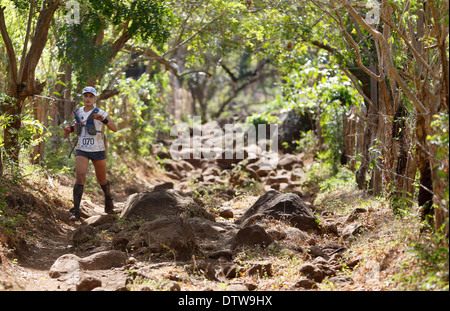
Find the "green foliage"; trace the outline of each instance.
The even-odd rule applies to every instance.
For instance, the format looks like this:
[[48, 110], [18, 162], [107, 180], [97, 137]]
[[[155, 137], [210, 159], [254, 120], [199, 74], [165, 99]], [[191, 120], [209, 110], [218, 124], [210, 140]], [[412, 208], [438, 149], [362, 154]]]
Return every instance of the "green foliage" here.
[[90, 24], [79, 23], [72, 26], [64, 24], [62, 31], [64, 34], [59, 37], [58, 48], [60, 60], [73, 66], [74, 69], [77, 74], [77, 81], [81, 84], [89, 77], [93, 77], [104, 74], [109, 64], [109, 58], [112, 53], [111, 47], [108, 43], [96, 45], [93, 44], [94, 34], [86, 31]]
[[119, 131], [116, 133], [111, 133], [111, 142], [112, 150], [121, 152], [126, 151], [136, 152], [142, 156], [148, 155], [150, 151], [151, 145], [159, 135], [163, 135], [170, 132], [170, 122], [171, 117], [165, 108], [165, 101], [163, 97], [157, 95], [158, 91], [157, 83], [167, 91], [167, 75], [163, 74], [153, 76], [153, 81], [150, 81], [149, 75], [143, 75], [137, 80], [123, 77], [118, 83], [118, 87], [124, 99], [122, 109], [126, 109], [128, 113], [126, 116], [117, 106], [111, 109], [116, 117], [115, 121], [119, 126]]
[[[449, 135], [449, 114], [445, 112], [441, 112], [440, 114], [434, 116], [434, 120], [431, 122], [431, 126], [436, 134], [432, 136], [428, 136], [427, 139], [436, 149], [436, 166], [438, 178], [441, 179], [442, 183], [444, 186], [439, 196], [441, 200], [441, 205], [448, 208], [449, 202], [449, 182], [448, 184], [449, 176], [449, 142], [450, 144]], [[448, 222], [448, 216], [447, 218], [447, 224]]]
[[171, 15], [171, 8], [164, 2], [152, 0], [118, 1], [113, 1], [98, 0], [87, 2], [89, 12], [85, 15], [95, 31], [102, 26], [101, 21], [107, 20], [116, 26], [122, 26], [129, 22], [130, 24], [127, 31], [128, 35], [132, 37], [136, 36], [145, 41], [152, 40], [154, 44], [158, 45], [162, 44], [166, 41], [170, 34], [166, 26], [168, 19]]
[[316, 155], [318, 151], [318, 144], [319, 144], [317, 135], [312, 131], [310, 129], [309, 131], [300, 133], [300, 139], [291, 143], [296, 145], [296, 151], [300, 151], [304, 152], [306, 158], [314, 158]]
[[24, 218], [24, 216], [20, 214], [14, 212], [9, 209], [7, 203], [6, 199], [5, 199], [9, 189], [4, 188], [0, 184], [0, 234], [12, 235], [16, 233], [16, 229], [18, 225]]
[[22, 126], [19, 131], [19, 144], [22, 148], [27, 149], [35, 146], [46, 139], [49, 135], [48, 133], [44, 136], [44, 126], [30, 114], [25, 114], [21, 116], [22, 122]]
[[[59, 147], [55, 148], [55, 143], [54, 139], [47, 139], [45, 142], [45, 156], [41, 164], [50, 174], [61, 175], [71, 175], [75, 166], [75, 158], [73, 152], [70, 158], [69, 156], [72, 149], [74, 142], [76, 141], [72, 141], [69, 145], [69, 137], [67, 140], [60, 142]], [[52, 133], [56, 132], [59, 128], [49, 127], [47, 132]]]
[[337, 83], [330, 84], [326, 82], [321, 95], [324, 102], [323, 108], [320, 118], [320, 124], [322, 128], [322, 134], [324, 142], [328, 148], [326, 148], [332, 163], [336, 165], [340, 160], [343, 143], [343, 119], [348, 110], [351, 106], [356, 101], [352, 95], [350, 94], [348, 86]]
[[436, 232], [420, 240], [412, 241], [409, 245], [409, 253], [412, 254], [412, 258], [404, 263], [402, 265], [405, 271], [411, 268], [414, 272], [413, 274], [401, 273], [395, 276], [395, 278], [401, 280], [404, 284], [405, 287], [412, 288], [416, 290], [424, 290], [428, 291], [433, 290], [449, 290], [449, 257], [448, 238], [441, 232]]
[[[13, 132], [17, 132], [18, 140], [18, 147], [22, 156], [27, 156], [31, 154], [32, 148], [36, 146], [41, 142], [45, 141], [49, 137], [50, 133], [45, 133], [45, 128], [42, 123], [35, 119], [33, 115], [27, 112], [17, 115], [12, 115], [3, 113], [4, 104], [7, 103], [13, 102], [13, 99], [5, 94], [0, 93], [0, 152], [4, 153], [4, 141], [5, 131]], [[11, 159], [5, 157], [5, 167], [13, 170], [11, 172], [16, 178], [20, 178], [21, 171], [23, 168], [13, 164]], [[21, 119], [21, 127], [17, 130], [8, 126], [17, 119]]]
[[350, 186], [350, 187], [354, 187], [356, 190], [356, 185], [353, 172], [348, 169], [344, 167], [341, 167], [335, 175], [329, 177], [322, 181], [319, 186], [321, 191], [332, 191], [336, 189], [342, 188]]
[[324, 56], [319, 53], [319, 56], [313, 60], [304, 59], [303, 55], [298, 55], [299, 62], [284, 76], [283, 92], [285, 94], [285, 101], [284, 110], [287, 111], [294, 109], [302, 113], [307, 113], [314, 119], [320, 119], [320, 124], [323, 143], [323, 154], [320, 156], [332, 163], [335, 170], [340, 159], [343, 142], [343, 135], [342, 137], [344, 115], [348, 113], [350, 107], [355, 106], [359, 107], [362, 103], [362, 100], [350, 81], [345, 75]]
[[[113, 49], [120, 48], [120, 43], [116, 47], [114, 43], [120, 38], [135, 38], [146, 42], [150, 41], [157, 45], [163, 44], [168, 38], [170, 34], [167, 26], [170, 24], [171, 10], [164, 2], [143, 0], [131, 1], [111, 1], [98, 0], [94, 1], [81, 1], [80, 24], [59, 23], [58, 28], [57, 42], [59, 59], [64, 63], [72, 65], [73, 69], [77, 74], [78, 81], [82, 84], [88, 78], [99, 77], [105, 74], [111, 63], [112, 59], [118, 51]], [[104, 36], [106, 40], [95, 41]]]
[[[442, 177], [448, 177], [449, 161], [448, 163], [449, 151], [449, 142], [450, 144], [449, 135], [449, 113], [442, 112], [439, 114], [434, 116], [434, 119], [431, 123], [432, 128], [436, 134], [427, 137], [427, 140], [437, 148], [436, 156], [437, 160], [441, 161], [438, 169]], [[447, 195], [448, 198], [448, 192]]]
[[[24, 14], [28, 12], [30, 6], [31, 0], [11, 0], [11, 1], [16, 9], [22, 14]], [[35, 0], [35, 4], [37, 8], [42, 7], [43, 0]]]
[[259, 124], [278, 124], [279, 120], [278, 116], [273, 115], [269, 112], [265, 111], [261, 113], [255, 113], [248, 117], [247, 116], [246, 122], [251, 124], [255, 126], [256, 127], [256, 129]]

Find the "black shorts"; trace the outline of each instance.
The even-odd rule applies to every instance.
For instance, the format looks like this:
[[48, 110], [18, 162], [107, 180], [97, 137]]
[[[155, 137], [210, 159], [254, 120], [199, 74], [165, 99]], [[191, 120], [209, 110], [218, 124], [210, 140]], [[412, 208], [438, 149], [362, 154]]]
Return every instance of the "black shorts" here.
[[76, 158], [77, 156], [81, 156], [93, 161], [103, 160], [107, 159], [106, 152], [107, 151], [90, 152], [82, 151], [77, 149], [75, 154]]

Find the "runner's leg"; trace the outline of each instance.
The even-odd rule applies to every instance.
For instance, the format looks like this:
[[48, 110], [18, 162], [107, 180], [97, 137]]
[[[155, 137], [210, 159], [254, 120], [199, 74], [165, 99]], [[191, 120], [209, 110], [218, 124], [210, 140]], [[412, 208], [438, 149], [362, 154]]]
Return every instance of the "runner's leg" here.
[[89, 163], [89, 159], [85, 157], [81, 156], [76, 156], [75, 164], [76, 168], [76, 184], [79, 184], [84, 185], [86, 181], [87, 172]]
[[92, 161], [95, 169], [95, 173], [98, 181], [101, 186], [107, 184], [107, 180], [106, 175], [107, 171], [106, 166], [106, 159], [102, 160]]
[[110, 190], [110, 185], [108, 179], [107, 181], [106, 173], [107, 169], [106, 168], [106, 159], [103, 160], [93, 161], [97, 179], [105, 195], [105, 212], [108, 213], [112, 213], [114, 208], [113, 201]]
[[84, 185], [86, 181], [86, 177], [89, 161], [88, 159], [82, 156], [77, 156], [75, 161], [76, 171], [76, 183], [73, 189], [73, 198], [74, 206], [72, 210], [71, 208], [72, 215], [69, 220], [77, 221], [80, 217], [80, 204], [84, 189]]

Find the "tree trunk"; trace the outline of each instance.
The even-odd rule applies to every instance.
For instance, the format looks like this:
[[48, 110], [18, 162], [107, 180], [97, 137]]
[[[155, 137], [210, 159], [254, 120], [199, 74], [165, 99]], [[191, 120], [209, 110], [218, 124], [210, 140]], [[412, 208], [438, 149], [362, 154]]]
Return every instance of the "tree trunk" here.
[[373, 163], [373, 169], [372, 171], [370, 192], [372, 195], [377, 196], [381, 194], [384, 188], [383, 185], [384, 166], [385, 162], [385, 157], [380, 157], [380, 153], [385, 155], [385, 143], [384, 134], [386, 130], [385, 118], [383, 113], [380, 113], [378, 117], [377, 123], [376, 138], [378, 142], [378, 149], [370, 157]]
[[[407, 113], [402, 104], [398, 106], [398, 107], [393, 119], [392, 136], [392, 145], [393, 155], [397, 157], [393, 161], [393, 166], [392, 168], [395, 172], [393, 179], [393, 185], [390, 191], [389, 197], [393, 211], [396, 212], [400, 209], [408, 207], [411, 205], [411, 200], [414, 193], [408, 192], [414, 190], [408, 187], [410, 181], [409, 181], [408, 166], [409, 159], [408, 154], [410, 153], [408, 140], [407, 137], [407, 131], [405, 122], [405, 118]], [[415, 168], [414, 170], [414, 176], [415, 174]], [[413, 175], [412, 179], [414, 179]]]
[[[31, 38], [29, 50], [28, 47], [28, 39], [30, 39], [31, 27], [27, 27], [27, 32], [22, 52], [22, 57], [18, 69], [15, 50], [7, 30], [4, 15], [4, 7], [0, 7], [0, 31], [5, 47], [8, 58], [8, 66], [10, 79], [8, 82], [7, 95], [11, 98], [4, 103], [4, 113], [14, 119], [5, 127], [4, 134], [4, 141], [6, 154], [11, 159], [13, 163], [18, 164], [20, 148], [19, 143], [19, 132], [22, 122], [21, 118], [23, 103], [25, 99], [31, 96], [42, 93], [46, 83], [40, 83], [35, 76], [35, 71], [47, 41], [49, 28], [54, 14], [60, 3], [60, 0], [48, 0], [43, 2], [35, 26], [35, 31]], [[30, 26], [32, 18], [34, 14], [34, 5], [30, 5], [28, 26]]]
[[370, 99], [372, 104], [369, 106], [364, 133], [362, 149], [362, 155], [360, 168], [356, 171], [355, 176], [356, 182], [359, 190], [367, 190], [367, 186], [366, 177], [369, 167], [371, 160], [371, 156], [369, 152], [369, 148], [373, 145], [374, 140], [376, 137], [378, 126], [378, 83], [374, 78], [370, 78]]
[[367, 109], [365, 105], [362, 105], [360, 108], [359, 115], [357, 119], [356, 132], [356, 147], [355, 154], [356, 156], [364, 154], [363, 153], [364, 138], [365, 124], [364, 119], [367, 118]]
[[61, 107], [63, 107], [63, 120], [70, 120], [72, 112], [76, 107], [77, 103], [71, 100], [72, 82], [71, 84], [72, 74], [72, 67], [69, 65], [65, 65], [64, 68], [64, 73], [61, 77], [62, 81], [67, 85], [63, 88], [62, 99], [59, 105]]
[[[48, 125], [48, 114], [49, 100], [44, 98], [42, 102], [36, 101], [34, 104], [34, 115], [35, 119], [41, 123], [44, 127], [45, 130]], [[39, 164], [43, 160], [45, 153], [45, 141], [40, 141], [37, 145], [33, 147], [33, 151], [31, 155], [31, 164]], [[38, 140], [45, 132], [40, 135], [38, 134], [33, 137], [33, 140]]]
[[321, 122], [321, 115], [322, 111], [321, 104], [322, 103], [318, 102], [317, 107], [317, 116], [315, 122], [315, 126], [317, 135], [318, 143], [318, 151], [321, 152], [323, 151], [323, 140]]
[[421, 221], [427, 221], [431, 226], [433, 223], [432, 218], [434, 214], [433, 205], [433, 189], [431, 169], [430, 162], [430, 158], [426, 149], [427, 143], [426, 139], [427, 135], [426, 127], [427, 127], [426, 117], [423, 115], [418, 115], [416, 122], [416, 131], [417, 145], [416, 149], [417, 163], [420, 174], [419, 184], [420, 184], [418, 196], [418, 204], [421, 209]]
[[5, 126], [4, 131], [4, 147], [7, 157], [15, 164], [19, 164], [19, 155], [20, 151], [19, 144], [19, 131], [21, 127], [22, 121], [21, 117], [23, 102], [16, 103], [6, 102], [6, 109], [4, 109], [5, 115], [11, 116], [12, 121]]
[[369, 151], [369, 148], [373, 145], [373, 141], [375, 136], [375, 129], [378, 122], [378, 118], [376, 117], [376, 113], [371, 105], [368, 111], [368, 115], [364, 133], [362, 148], [361, 160], [361, 164], [359, 168], [355, 173], [355, 177], [357, 185], [358, 185], [358, 189], [363, 190], [367, 190], [367, 186], [366, 177], [369, 167], [371, 159]]
[[343, 150], [341, 162], [343, 165], [347, 164], [350, 170], [354, 172], [355, 162], [356, 141], [357, 125], [357, 106], [352, 106], [348, 114], [344, 116], [344, 135]]
[[4, 176], [3, 175], [3, 168], [2, 153], [2, 149], [0, 149], [0, 177]]

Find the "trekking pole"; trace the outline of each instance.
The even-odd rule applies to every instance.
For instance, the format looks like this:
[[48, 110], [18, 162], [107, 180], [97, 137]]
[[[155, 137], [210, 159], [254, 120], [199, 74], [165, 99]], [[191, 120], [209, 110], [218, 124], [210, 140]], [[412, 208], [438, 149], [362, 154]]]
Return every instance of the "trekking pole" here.
[[76, 145], [77, 144], [73, 145], [72, 144], [72, 143], [69, 136], [67, 138], [69, 142], [71, 149], [69, 156], [69, 158], [70, 158]]

